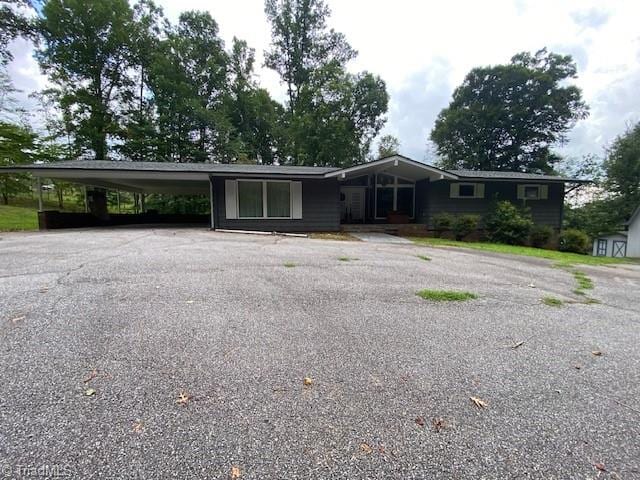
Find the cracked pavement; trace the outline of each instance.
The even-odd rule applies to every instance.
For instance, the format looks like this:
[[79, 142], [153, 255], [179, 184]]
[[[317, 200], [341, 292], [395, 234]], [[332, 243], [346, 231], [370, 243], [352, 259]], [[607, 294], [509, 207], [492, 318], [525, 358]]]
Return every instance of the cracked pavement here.
[[[234, 466], [243, 478], [545, 478], [640, 478], [640, 266], [579, 267], [596, 285], [589, 295], [603, 303], [586, 305], [574, 293], [574, 276], [544, 260], [446, 248], [216, 233], [201, 229], [131, 228], [0, 234], [0, 478], [27, 478], [46, 466], [75, 478], [229, 478]], [[474, 291], [480, 298], [467, 302], [431, 303], [414, 295], [422, 288]], [[543, 296], [554, 296], [568, 302], [560, 308], [542, 305]], [[469, 397], [485, 400], [486, 408], [477, 408]], [[182, 392], [189, 398], [184, 404], [176, 403]], [[313, 385], [303, 386], [303, 377], [311, 377]]]

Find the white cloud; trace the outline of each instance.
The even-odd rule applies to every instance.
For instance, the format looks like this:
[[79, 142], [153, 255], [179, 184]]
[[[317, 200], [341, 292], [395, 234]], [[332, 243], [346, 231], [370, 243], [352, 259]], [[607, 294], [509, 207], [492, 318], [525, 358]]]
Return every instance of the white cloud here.
[[[343, 33], [360, 55], [349, 67], [354, 71], [365, 69], [381, 76], [387, 83], [391, 98], [386, 131], [399, 137], [403, 152], [418, 159], [424, 158], [428, 135], [441, 108], [447, 104], [453, 91], [470, 69], [476, 66], [508, 62], [512, 55], [523, 50], [534, 51], [545, 46], [559, 53], [571, 53], [578, 63], [579, 77], [575, 83], [583, 89], [585, 99], [591, 106], [591, 117], [579, 123], [571, 134], [569, 144], [562, 148], [563, 153], [575, 155], [592, 152], [599, 153], [602, 147], [623, 131], [627, 122], [639, 120], [640, 104], [637, 93], [640, 89], [640, 39], [636, 19], [640, 17], [640, 2], [625, 0], [605, 3], [595, 0], [519, 0], [424, 2], [408, 0], [328, 0], [333, 12], [330, 25]], [[171, 20], [175, 21], [182, 10], [207, 9], [219, 23], [222, 36], [229, 46], [234, 35], [245, 40], [256, 49], [258, 71], [261, 83], [279, 100], [284, 100], [284, 90], [275, 73], [262, 67], [264, 50], [269, 47], [270, 31], [264, 13], [262, 0], [247, 0], [232, 2], [225, 0], [158, 0]], [[44, 86], [29, 49], [20, 45], [11, 72], [17, 87], [27, 91]]]

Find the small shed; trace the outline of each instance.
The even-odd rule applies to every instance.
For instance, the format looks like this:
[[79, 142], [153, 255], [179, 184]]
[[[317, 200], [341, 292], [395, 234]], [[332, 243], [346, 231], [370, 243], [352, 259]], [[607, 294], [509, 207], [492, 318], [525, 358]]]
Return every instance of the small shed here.
[[592, 255], [595, 256], [620, 257], [627, 257], [627, 249], [628, 239], [627, 232], [617, 232], [615, 233], [601, 235], [595, 238], [593, 244], [593, 250]]
[[640, 204], [635, 210], [628, 222], [626, 222], [627, 231], [626, 233], [628, 238], [627, 243], [627, 257], [636, 257], [640, 258]]

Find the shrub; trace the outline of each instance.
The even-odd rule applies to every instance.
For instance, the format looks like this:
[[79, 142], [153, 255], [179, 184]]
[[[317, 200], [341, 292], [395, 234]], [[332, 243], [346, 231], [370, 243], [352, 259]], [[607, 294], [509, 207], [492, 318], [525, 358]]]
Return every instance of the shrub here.
[[546, 225], [535, 225], [531, 228], [530, 235], [530, 242], [531, 246], [539, 248], [547, 246], [553, 235], [553, 230], [550, 226]]
[[521, 245], [525, 243], [533, 226], [533, 222], [529, 215], [521, 211], [514, 205], [507, 201], [498, 201], [493, 210], [487, 217], [485, 223], [486, 234], [488, 239], [493, 242], [510, 244], [515, 245]]
[[435, 230], [438, 235], [445, 231], [450, 230], [453, 224], [454, 219], [452, 215], [448, 213], [440, 213], [433, 216], [433, 225]]
[[568, 229], [561, 232], [559, 238], [559, 247], [560, 251], [579, 253], [583, 254], [587, 252], [590, 245], [590, 241], [588, 235], [583, 231], [576, 229]]
[[454, 233], [456, 240], [461, 240], [468, 235], [476, 230], [478, 225], [479, 220], [479, 216], [475, 215], [462, 215], [455, 218], [452, 225], [452, 229]]

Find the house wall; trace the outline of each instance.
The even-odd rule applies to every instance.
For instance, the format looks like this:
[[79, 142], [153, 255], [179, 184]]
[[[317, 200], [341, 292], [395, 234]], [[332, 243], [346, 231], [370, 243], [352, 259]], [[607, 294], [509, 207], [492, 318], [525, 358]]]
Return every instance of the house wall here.
[[225, 203], [225, 179], [235, 179], [235, 177], [211, 177], [214, 195], [215, 228], [224, 229], [289, 232], [336, 231], [340, 230], [340, 212], [339, 185], [337, 179], [312, 179], [298, 178], [293, 180], [302, 181], [302, 219], [227, 219]]
[[637, 214], [628, 228], [627, 256], [640, 258], [640, 214]]
[[[416, 193], [416, 204], [417, 212], [422, 211], [419, 222], [427, 222], [428, 228], [433, 228], [433, 217], [439, 213], [449, 213], [454, 215], [469, 214], [478, 215], [482, 217], [490, 211], [495, 200], [507, 200], [517, 205], [524, 205], [525, 201], [517, 199], [517, 184], [541, 183], [532, 181], [526, 182], [510, 182], [471, 180], [475, 183], [485, 183], [485, 193], [484, 198], [450, 198], [450, 187], [451, 181], [440, 180], [433, 182], [425, 182]], [[548, 198], [543, 200], [532, 200], [526, 201], [526, 205], [530, 210], [535, 223], [541, 225], [548, 225], [557, 230], [561, 228], [564, 197], [564, 184], [548, 183]]]

